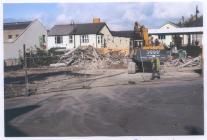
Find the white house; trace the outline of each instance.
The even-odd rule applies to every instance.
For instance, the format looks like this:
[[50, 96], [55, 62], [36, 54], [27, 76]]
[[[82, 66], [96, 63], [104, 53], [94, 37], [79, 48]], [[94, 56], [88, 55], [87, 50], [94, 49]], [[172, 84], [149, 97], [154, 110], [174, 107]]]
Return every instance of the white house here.
[[47, 31], [45, 27], [38, 21], [40, 20], [36, 20], [32, 21], [20, 22], [4, 23], [3, 31], [4, 39], [4, 59], [7, 66], [13, 65], [17, 65], [19, 63], [18, 59], [23, 56], [23, 45], [25, 44], [27, 51], [28, 49], [32, 49], [35, 47], [46, 47]]
[[128, 31], [126, 32], [120, 31], [111, 31], [108, 27], [105, 22], [100, 22], [100, 19], [92, 23], [74, 24], [54, 25], [51, 29], [48, 34], [48, 49], [52, 48], [56, 48], [60, 47], [61, 48], [70, 49], [78, 47], [78, 46], [91, 45], [97, 48], [106, 47], [129, 47], [131, 35], [130, 33], [130, 37], [127, 33]]
[[51, 30], [49, 31], [48, 36], [48, 49], [56, 47], [56, 48], [59, 47], [67, 49], [70, 49], [75, 48], [79, 46], [91, 45], [97, 48], [105, 47], [108, 45], [110, 45], [112, 36], [109, 29], [105, 23], [100, 23], [91, 23], [77, 24], [73, 24], [57, 25], [53, 26]]
[[155, 39], [159, 39], [159, 41], [167, 45], [168, 46], [172, 43], [170, 42], [177, 41], [174, 43], [181, 45], [181, 46], [194, 45], [195, 45], [197, 41], [198, 44], [196, 45], [200, 45], [202, 44], [202, 40], [203, 28], [201, 27], [180, 27], [175, 24], [171, 22], [169, 22], [167, 23], [159, 28], [160, 29], [149, 29], [149, 35]]

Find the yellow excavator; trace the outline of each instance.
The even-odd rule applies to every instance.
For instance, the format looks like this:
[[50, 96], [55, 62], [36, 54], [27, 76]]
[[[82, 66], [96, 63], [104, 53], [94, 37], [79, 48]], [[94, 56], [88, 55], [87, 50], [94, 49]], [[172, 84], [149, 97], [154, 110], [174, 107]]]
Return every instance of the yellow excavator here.
[[151, 69], [151, 61], [153, 57], [159, 57], [161, 60], [166, 58], [169, 54], [169, 50], [168, 52], [166, 48], [162, 43], [160, 43], [158, 39], [153, 40], [152, 36], [149, 40], [148, 29], [143, 26], [139, 26], [139, 25], [136, 21], [134, 27], [133, 42], [131, 47], [130, 45], [129, 52], [129, 60], [130, 60], [128, 64], [128, 72], [129, 74], [133, 74], [137, 72], [138, 70], [143, 72], [147, 71]]

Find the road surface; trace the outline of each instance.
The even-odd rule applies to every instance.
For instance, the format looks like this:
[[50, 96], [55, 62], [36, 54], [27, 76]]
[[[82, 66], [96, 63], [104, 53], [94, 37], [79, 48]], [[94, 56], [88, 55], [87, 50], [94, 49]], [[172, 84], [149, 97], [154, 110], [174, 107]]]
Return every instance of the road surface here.
[[[52, 90], [48, 93], [26, 97], [18, 97], [5, 99], [5, 128], [6, 136], [141, 136], [164, 135], [203, 135], [204, 131], [203, 90], [203, 80], [201, 76], [194, 74], [185, 75], [174, 77], [172, 73], [170, 77], [166, 78], [160, 77], [163, 79], [153, 81], [147, 80], [151, 76], [148, 74], [143, 74], [129, 75], [124, 71], [119, 70], [113, 73], [109, 72], [108, 75], [93, 79], [86, 82], [88, 88], [83, 89], [79, 88], [73, 88], [72, 84], [65, 85], [67, 82], [60, 81], [64, 86], [64, 88], [59, 86], [58, 90]], [[53, 83], [51, 86], [54, 87]]]

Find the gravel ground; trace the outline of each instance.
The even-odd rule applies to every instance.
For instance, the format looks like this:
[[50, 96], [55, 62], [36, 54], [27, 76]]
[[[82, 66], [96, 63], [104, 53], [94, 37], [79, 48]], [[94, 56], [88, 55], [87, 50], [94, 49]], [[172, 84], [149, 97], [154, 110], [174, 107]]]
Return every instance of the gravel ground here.
[[[203, 135], [204, 131], [203, 90], [203, 79], [199, 74], [191, 72], [173, 72], [162, 75], [161, 80], [149, 81], [151, 73], [140, 73], [128, 75], [126, 70], [121, 69], [119, 70], [111, 70], [87, 71], [86, 82], [84, 82], [84, 76], [70, 78], [65, 75], [56, 76], [55, 81], [52, 77], [33, 82], [39, 83], [40, 88], [37, 91], [39, 94], [27, 97], [18, 97], [5, 99], [5, 126], [6, 136], [141, 136], [164, 135]], [[46, 94], [40, 94], [42, 91]], [[41, 84], [44, 82], [48, 84]]]

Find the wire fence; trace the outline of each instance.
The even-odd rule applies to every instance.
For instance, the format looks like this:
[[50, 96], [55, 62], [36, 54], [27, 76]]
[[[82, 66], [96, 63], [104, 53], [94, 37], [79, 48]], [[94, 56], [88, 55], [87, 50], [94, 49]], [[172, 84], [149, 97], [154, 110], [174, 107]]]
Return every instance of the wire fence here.
[[[10, 59], [9, 61], [5, 61], [4, 89], [5, 98], [21, 96], [26, 96], [36, 94], [48, 93], [62, 90], [67, 89], [67, 90], [71, 89], [89, 88], [88, 83], [91, 80], [88, 80], [91, 74], [87, 69], [88, 65], [85, 63], [80, 67], [75, 66], [63, 67], [50, 67], [50, 64], [57, 63], [62, 55], [58, 54], [54, 55], [55, 54], [46, 54], [41, 52], [37, 54], [29, 53], [25, 53], [24, 57], [17, 59]], [[7, 63], [12, 61], [17, 63]]]

